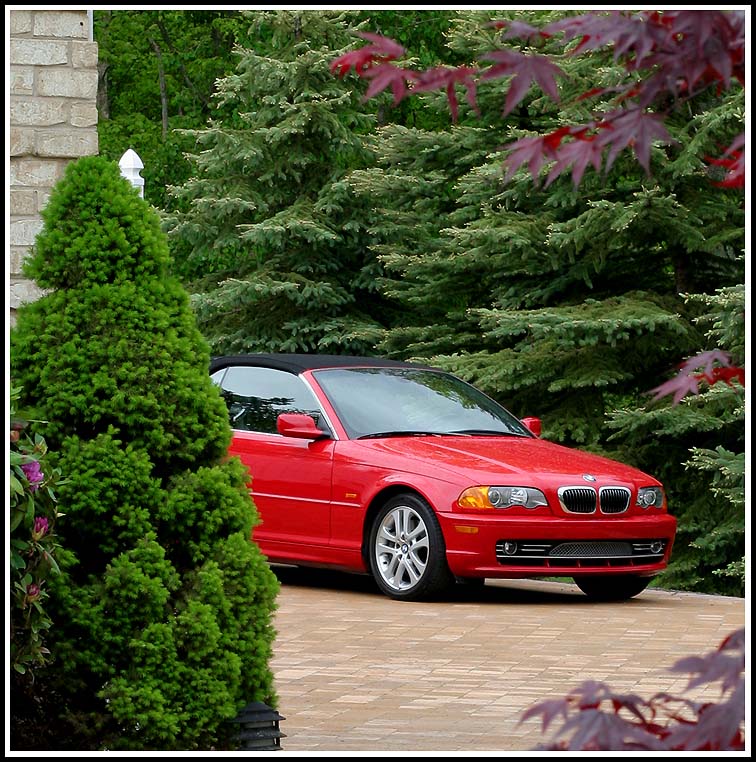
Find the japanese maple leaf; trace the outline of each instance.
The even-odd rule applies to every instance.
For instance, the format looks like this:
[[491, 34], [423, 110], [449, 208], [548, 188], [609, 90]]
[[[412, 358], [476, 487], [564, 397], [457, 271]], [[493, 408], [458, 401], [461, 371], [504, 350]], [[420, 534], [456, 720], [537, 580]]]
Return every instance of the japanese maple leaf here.
[[474, 76], [478, 73], [478, 69], [464, 66], [453, 68], [439, 66], [421, 72], [414, 81], [412, 88], [412, 93], [441, 89], [445, 89], [453, 121], [457, 122], [458, 115], [458, 103], [455, 90], [455, 86], [459, 84], [466, 88], [467, 100], [472, 109], [479, 115], [479, 111], [476, 100], [477, 85]]
[[[664, 14], [671, 17], [670, 34], [672, 39], [679, 43], [678, 47], [688, 47], [688, 58], [704, 61], [707, 70], [727, 88], [730, 86], [730, 80], [743, 64], [742, 52], [744, 48], [744, 14], [740, 12], [723, 14], [719, 11], [671, 11]], [[691, 86], [695, 83], [693, 78]]]
[[416, 79], [418, 75], [414, 72], [393, 65], [389, 63], [378, 63], [360, 73], [362, 77], [372, 80], [362, 101], [368, 100], [388, 87], [393, 91], [395, 106], [408, 94], [407, 82]]
[[717, 349], [709, 351], [702, 352], [684, 361], [679, 365], [681, 372], [689, 373], [702, 368], [704, 373], [710, 373], [714, 367], [714, 363], [718, 363], [723, 366], [726, 367], [731, 365], [731, 356], [726, 352]]
[[669, 671], [680, 673], [687, 673], [691, 675], [688, 686], [688, 690], [710, 683], [721, 681], [724, 689], [729, 690], [734, 688], [738, 685], [745, 667], [745, 629], [741, 628], [731, 633], [722, 641], [716, 651], [710, 652], [703, 656], [690, 656], [684, 657], [675, 662]]
[[553, 156], [553, 151], [545, 145], [546, 137], [541, 136], [522, 138], [510, 144], [505, 145], [502, 149], [510, 152], [504, 162], [507, 169], [505, 178], [505, 182], [509, 181], [522, 164], [527, 163], [532, 179], [537, 182], [539, 173], [549, 156]]
[[[538, 182], [538, 174], [547, 161], [554, 161], [545, 184], [546, 188], [563, 172], [572, 167], [572, 179], [577, 188], [588, 164], [592, 165], [597, 172], [601, 170], [603, 148], [594, 138], [590, 131], [595, 128], [595, 124], [562, 127], [543, 136], [523, 138], [501, 148], [510, 152], [504, 161], [507, 170], [504, 181], [508, 181], [523, 164], [527, 163], [533, 181]], [[574, 137], [575, 141], [563, 143], [564, 137]]]
[[556, 154], [557, 161], [551, 169], [545, 183], [546, 188], [562, 173], [572, 166], [572, 179], [574, 187], [578, 188], [585, 170], [589, 164], [600, 173], [603, 159], [603, 146], [593, 137], [574, 140], [575, 141], [561, 145]]
[[665, 382], [658, 386], [651, 389], [650, 393], [654, 394], [653, 400], [657, 400], [671, 394], [673, 395], [673, 404], [678, 404], [687, 394], [698, 394], [698, 381], [695, 377], [688, 374], [680, 373], [672, 379]]
[[745, 133], [740, 133], [725, 151], [723, 157], [718, 159], [713, 159], [707, 156], [707, 161], [714, 166], [723, 166], [727, 171], [723, 180], [714, 184], [720, 187], [744, 187], [745, 183], [745, 155], [744, 151], [745, 141]]
[[352, 68], [361, 76], [370, 68], [380, 62], [386, 62], [401, 57], [405, 52], [404, 48], [392, 39], [375, 34], [360, 32], [359, 35], [365, 39], [372, 41], [373, 45], [367, 45], [355, 51], [351, 51], [333, 60], [330, 65], [330, 70], [342, 77]]
[[690, 656], [677, 661], [669, 670], [673, 672], [686, 672], [692, 674], [686, 690], [720, 682], [723, 692], [729, 693], [729, 697], [722, 703], [699, 704], [696, 708], [697, 723], [682, 722], [669, 733], [668, 740], [672, 748], [689, 750], [704, 749], [743, 749], [744, 743], [741, 726], [745, 719], [745, 628], [735, 631], [722, 641], [718, 649], [703, 656]]
[[744, 681], [732, 694], [726, 702], [721, 704], [711, 703], [700, 707], [695, 723], [680, 723], [674, 726], [667, 738], [668, 748], [684, 751], [744, 750], [744, 738], [740, 729], [745, 717], [746, 691]]
[[[710, 385], [720, 380], [731, 384], [734, 379], [745, 385], [745, 371], [741, 368], [732, 365], [729, 354], [720, 350], [713, 350], [701, 353], [693, 357], [689, 358], [680, 365], [678, 374], [673, 378], [650, 390], [654, 395], [653, 400], [657, 400], [671, 394], [673, 395], [673, 404], [677, 404], [688, 394], [698, 394], [700, 382], [707, 381]], [[719, 363], [722, 367], [716, 368], [713, 363]]]
[[528, 40], [534, 38], [549, 38], [551, 35], [541, 29], [520, 21], [512, 20], [494, 21], [489, 24], [495, 28], [504, 30], [501, 35], [501, 39], [504, 40], [516, 38]]
[[554, 102], [559, 102], [559, 96], [556, 81], [556, 76], [566, 76], [561, 68], [544, 56], [534, 55], [527, 55], [511, 50], [497, 50], [481, 56], [482, 60], [492, 60], [497, 62], [483, 73], [481, 79], [489, 79], [509, 76], [513, 76], [507, 95], [503, 115], [508, 115], [520, 102], [534, 83], [538, 85]]
[[627, 108], [607, 113], [600, 125], [603, 129], [596, 138], [600, 146], [609, 148], [605, 169], [607, 172], [611, 167], [618, 154], [627, 147], [632, 147], [638, 161], [645, 170], [650, 174], [650, 150], [654, 139], [670, 145], [674, 142], [663, 123], [663, 117], [658, 114], [646, 112], [640, 108]]
[[628, 57], [636, 68], [642, 66], [644, 58], [655, 47], [656, 41], [653, 24], [641, 14], [628, 15], [627, 11], [611, 11], [606, 13], [593, 13], [559, 20], [545, 26], [542, 31], [552, 35], [563, 33], [566, 40], [580, 38], [580, 43], [571, 51], [571, 55], [579, 55], [587, 51], [613, 45], [615, 62], [624, 57]]
[[[565, 719], [556, 736], [567, 737], [562, 741], [548, 747], [569, 750], [594, 750], [614, 749], [658, 750], [666, 748], [657, 736], [656, 725], [646, 716], [653, 715], [653, 709], [637, 695], [616, 693], [604, 683], [590, 680], [582, 683], [564, 699], [542, 702], [530, 708], [523, 715], [521, 721], [541, 714], [544, 731], [558, 716]], [[629, 712], [630, 720], [619, 715], [621, 708]], [[602, 704], [609, 704], [612, 710], [601, 710]]]

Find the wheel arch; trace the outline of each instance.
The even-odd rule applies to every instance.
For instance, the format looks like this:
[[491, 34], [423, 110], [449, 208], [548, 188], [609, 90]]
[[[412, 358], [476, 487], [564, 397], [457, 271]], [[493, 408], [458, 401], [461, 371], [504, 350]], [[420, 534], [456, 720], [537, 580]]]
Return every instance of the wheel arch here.
[[385, 486], [375, 494], [369, 503], [365, 512], [362, 529], [361, 554], [363, 561], [368, 569], [370, 568], [368, 554], [369, 539], [372, 526], [376, 516], [383, 505], [392, 498], [400, 494], [410, 493], [425, 501], [434, 510], [431, 500], [416, 487], [406, 484], [396, 483]]

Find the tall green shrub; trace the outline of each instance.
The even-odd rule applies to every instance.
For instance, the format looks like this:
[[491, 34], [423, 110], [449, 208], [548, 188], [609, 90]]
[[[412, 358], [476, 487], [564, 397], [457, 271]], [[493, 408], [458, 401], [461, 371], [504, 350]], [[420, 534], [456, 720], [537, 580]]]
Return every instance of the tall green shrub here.
[[56, 743], [54, 748], [190, 750], [228, 746], [224, 723], [249, 701], [276, 702], [269, 664], [277, 582], [250, 535], [258, 518], [246, 487], [247, 474], [238, 460], [226, 458], [231, 433], [224, 404], [208, 376], [209, 350], [195, 324], [186, 292], [168, 273], [169, 253], [156, 214], [120, 175], [117, 165], [101, 157], [86, 157], [70, 164], [43, 213], [43, 226], [25, 270], [48, 295], [21, 308], [10, 340], [14, 382], [23, 388], [21, 403], [49, 421], [44, 436], [68, 479], [58, 494], [66, 520], [61, 530], [60, 576], [50, 590], [51, 649], [57, 660], [40, 678], [48, 740], [41, 729], [37, 744]]

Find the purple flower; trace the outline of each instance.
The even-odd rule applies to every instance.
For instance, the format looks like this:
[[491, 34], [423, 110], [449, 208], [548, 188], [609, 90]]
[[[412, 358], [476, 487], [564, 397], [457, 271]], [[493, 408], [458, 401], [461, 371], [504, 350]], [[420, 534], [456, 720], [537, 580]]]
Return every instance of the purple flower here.
[[41, 470], [39, 462], [35, 460], [28, 463], [21, 464], [21, 467], [25, 474], [30, 486], [32, 492], [36, 491], [44, 479], [44, 475]]
[[34, 525], [32, 532], [32, 538], [35, 542], [39, 540], [49, 531], [49, 523], [47, 518], [39, 516], [35, 518]]
[[26, 597], [28, 602], [32, 602], [38, 598], [40, 594], [41, 590], [39, 585], [35, 583], [29, 583], [26, 588]]

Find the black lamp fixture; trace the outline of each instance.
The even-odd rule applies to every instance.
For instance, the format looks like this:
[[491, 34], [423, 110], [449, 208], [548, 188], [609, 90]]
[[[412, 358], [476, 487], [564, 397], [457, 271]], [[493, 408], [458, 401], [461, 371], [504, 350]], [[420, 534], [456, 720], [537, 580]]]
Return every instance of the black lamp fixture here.
[[239, 744], [238, 751], [274, 751], [281, 750], [280, 739], [286, 735], [280, 731], [279, 722], [285, 718], [262, 702], [251, 702], [242, 709], [232, 721], [240, 726], [237, 735]]

